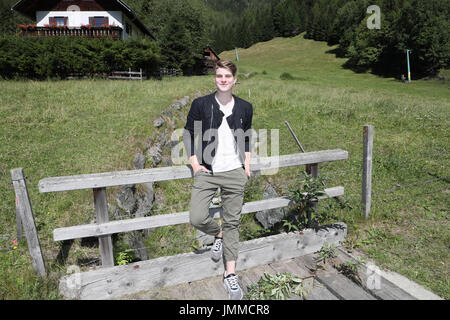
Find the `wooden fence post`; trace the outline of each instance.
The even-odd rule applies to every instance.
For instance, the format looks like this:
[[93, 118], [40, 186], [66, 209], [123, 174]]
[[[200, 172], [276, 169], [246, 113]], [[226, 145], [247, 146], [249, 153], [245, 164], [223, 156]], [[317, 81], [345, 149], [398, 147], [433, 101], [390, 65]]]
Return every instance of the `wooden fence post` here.
[[372, 156], [373, 148], [374, 128], [370, 125], [365, 125], [363, 131], [363, 164], [362, 173], [362, 193], [363, 213], [365, 218], [367, 219], [369, 215], [371, 206], [371, 196], [372, 184], [371, 186], [372, 178]]
[[19, 241], [22, 240], [23, 236], [23, 225], [21, 217], [20, 210], [18, 203], [17, 194], [15, 197], [15, 205], [16, 223], [16, 232], [17, 238]]
[[46, 270], [38, 235], [33, 214], [23, 170], [22, 168], [11, 169], [12, 181], [17, 199], [18, 210], [21, 222], [23, 226], [27, 240], [29, 250], [32, 257], [32, 261], [35, 272], [42, 277], [46, 277]]
[[[109, 217], [107, 205], [106, 188], [93, 188], [94, 199], [94, 203], [96, 212], [96, 223], [99, 224], [104, 223], [109, 221]], [[102, 262], [102, 267], [110, 267], [114, 266], [113, 249], [112, 240], [111, 235], [107, 235], [98, 237], [99, 241], [99, 246]]]
[[[316, 162], [315, 164], [311, 164], [309, 168], [310, 168], [310, 170], [309, 174], [310, 174], [312, 178], [317, 178], [319, 173], [319, 170], [318, 165]], [[318, 210], [318, 203], [316, 200], [314, 203], [313, 201], [312, 207], [315, 212], [316, 214]], [[309, 220], [312, 217], [308, 217]]]

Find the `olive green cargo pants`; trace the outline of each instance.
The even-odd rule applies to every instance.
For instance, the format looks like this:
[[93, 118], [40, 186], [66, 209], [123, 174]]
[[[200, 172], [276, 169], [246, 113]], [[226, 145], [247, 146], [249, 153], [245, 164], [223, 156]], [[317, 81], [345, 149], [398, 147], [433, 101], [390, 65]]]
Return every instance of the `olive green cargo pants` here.
[[198, 170], [194, 176], [194, 182], [192, 190], [190, 208], [190, 223], [196, 228], [207, 234], [215, 236], [220, 232], [220, 227], [216, 221], [209, 215], [209, 206], [219, 187], [221, 188], [222, 210], [223, 220], [222, 224], [224, 257], [225, 261], [236, 261], [238, 256], [239, 242], [239, 234], [240, 216], [243, 203], [244, 191], [248, 178], [243, 168], [239, 168], [230, 171], [213, 173]]

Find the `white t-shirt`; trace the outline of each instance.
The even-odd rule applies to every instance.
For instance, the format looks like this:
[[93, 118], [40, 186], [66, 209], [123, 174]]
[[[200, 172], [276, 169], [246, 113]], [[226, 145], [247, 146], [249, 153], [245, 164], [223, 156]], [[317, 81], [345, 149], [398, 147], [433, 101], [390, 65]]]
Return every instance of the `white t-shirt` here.
[[234, 105], [234, 97], [227, 105], [222, 105], [218, 99], [216, 98], [221, 110], [224, 114], [221, 125], [218, 129], [218, 145], [216, 151], [215, 156], [212, 163], [212, 168], [213, 172], [223, 172], [233, 170], [243, 166], [242, 165], [237, 148], [232, 130], [230, 128], [226, 119], [232, 112]]

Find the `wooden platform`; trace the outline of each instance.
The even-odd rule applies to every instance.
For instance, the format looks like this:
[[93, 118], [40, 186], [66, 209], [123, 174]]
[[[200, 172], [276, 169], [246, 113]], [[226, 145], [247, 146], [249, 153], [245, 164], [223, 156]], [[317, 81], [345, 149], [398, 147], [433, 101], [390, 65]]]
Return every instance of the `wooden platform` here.
[[[360, 281], [353, 281], [348, 277], [338, 271], [338, 266], [347, 261], [357, 261], [343, 249], [339, 248], [335, 251], [338, 253], [337, 257], [322, 266], [316, 263], [317, 254], [315, 253], [271, 263], [238, 272], [240, 284], [246, 296], [250, 284], [256, 284], [265, 273], [273, 274], [286, 272], [301, 277], [314, 275], [315, 277], [304, 280], [304, 288], [309, 290], [309, 294], [303, 298], [307, 300], [417, 300], [416, 296], [406, 291], [376, 272], [377, 268], [372, 265], [365, 264], [361, 266], [358, 273]], [[119, 299], [150, 300], [228, 300], [220, 275], [197, 281], [173, 286], [154, 289], [120, 297]], [[298, 296], [292, 295], [289, 300], [303, 300]]]

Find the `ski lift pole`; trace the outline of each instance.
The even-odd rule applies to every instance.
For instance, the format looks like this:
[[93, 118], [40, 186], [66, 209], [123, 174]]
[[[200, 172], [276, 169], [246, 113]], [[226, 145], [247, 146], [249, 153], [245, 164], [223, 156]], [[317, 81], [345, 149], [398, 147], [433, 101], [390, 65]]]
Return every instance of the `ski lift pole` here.
[[411, 78], [410, 65], [409, 53], [412, 51], [408, 49], [406, 49], [407, 56], [407, 60], [408, 74], [408, 82], [411, 82]]

